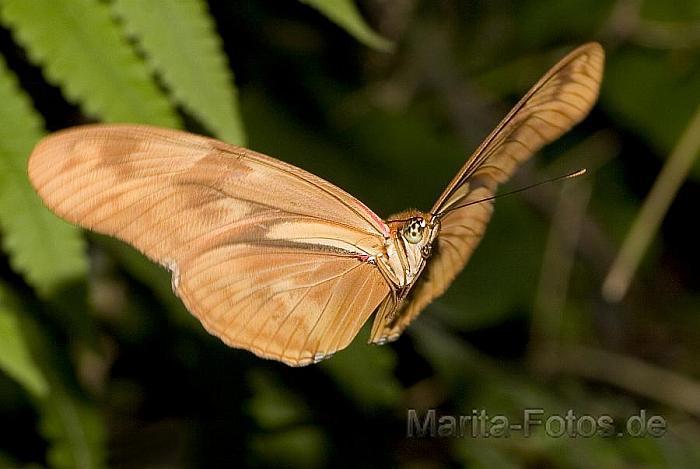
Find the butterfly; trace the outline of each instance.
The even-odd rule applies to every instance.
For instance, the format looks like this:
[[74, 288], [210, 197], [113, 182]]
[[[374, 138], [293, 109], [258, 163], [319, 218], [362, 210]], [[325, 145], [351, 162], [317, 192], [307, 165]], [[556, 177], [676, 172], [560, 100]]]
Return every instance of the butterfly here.
[[604, 63], [604, 51], [598, 43], [588, 43], [571, 52], [542, 77], [468, 159], [429, 211], [407, 210], [383, 220], [360, 201], [329, 182], [299, 168], [251, 150], [190, 133], [142, 125], [84, 125], [60, 131], [41, 139], [29, 157], [28, 172], [32, 185], [48, 207], [58, 216], [82, 227], [122, 239], [171, 271], [173, 291], [208, 331], [232, 347], [247, 349], [259, 356], [297, 366], [318, 362], [347, 346], [375, 311], [369, 342], [379, 344], [395, 340], [429, 303], [442, 294], [465, 266], [482, 237], [493, 210], [492, 200], [498, 185], [508, 180], [518, 167], [544, 145], [558, 138], [587, 115], [598, 96]]

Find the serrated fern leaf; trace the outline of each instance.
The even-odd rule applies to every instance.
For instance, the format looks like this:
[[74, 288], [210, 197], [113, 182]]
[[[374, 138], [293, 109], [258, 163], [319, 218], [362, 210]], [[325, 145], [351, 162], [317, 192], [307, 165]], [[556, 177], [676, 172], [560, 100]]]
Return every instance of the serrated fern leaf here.
[[369, 27], [360, 14], [355, 4], [352, 0], [299, 0], [302, 2], [315, 8], [362, 43], [379, 50], [387, 51], [393, 49], [393, 44], [389, 41], [376, 33]]
[[140, 0], [116, 0], [113, 4], [115, 10], [124, 23], [127, 33], [137, 41], [148, 61], [180, 104], [219, 137], [228, 142], [240, 145], [246, 143], [232, 76], [220, 41], [204, 1], [200, 0], [165, 0], [157, 2], [147, 2]]
[[88, 114], [107, 121], [139, 122], [174, 127], [179, 126], [179, 120], [163, 92], [159, 89], [146, 64], [137, 55], [133, 48], [126, 40], [112, 16], [109, 5], [97, 0], [2, 0], [0, 4], [0, 17], [3, 23], [11, 28], [17, 41], [25, 47], [32, 60], [41, 65], [47, 79], [61, 87], [68, 99], [81, 105]]
[[0, 143], [0, 226], [4, 250], [9, 254], [11, 266], [18, 272], [22, 273], [30, 284], [43, 294], [49, 294], [61, 284], [84, 275], [88, 269], [84, 242], [78, 230], [57, 218], [45, 208], [29, 183], [26, 171], [26, 161], [34, 145], [42, 136], [40, 119], [31, 106], [27, 98], [19, 88], [13, 75], [7, 70], [4, 61], [0, 60]]

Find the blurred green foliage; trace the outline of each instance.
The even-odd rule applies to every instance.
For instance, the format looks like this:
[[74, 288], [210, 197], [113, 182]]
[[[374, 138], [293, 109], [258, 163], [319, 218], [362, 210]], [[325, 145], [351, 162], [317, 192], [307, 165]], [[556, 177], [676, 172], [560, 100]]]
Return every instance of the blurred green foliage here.
[[[700, 462], [700, 338], [699, 253], [692, 219], [697, 210], [699, 165], [684, 183], [626, 299], [620, 304], [607, 304], [599, 293], [603, 278], [656, 175], [700, 105], [700, 8], [696, 0], [510, 0], [438, 1], [320, 0], [295, 2], [211, 0], [0, 0], [0, 224], [3, 252], [0, 283], [0, 467], [286, 466], [523, 467], [696, 467]], [[588, 176], [500, 200], [487, 234], [471, 262], [444, 297], [429, 306], [398, 342], [380, 347], [365, 345], [367, 329], [347, 350], [318, 365], [295, 370], [228, 347], [204, 332], [171, 292], [169, 274], [122, 243], [74, 229], [44, 209], [26, 179], [26, 157], [43, 133], [86, 122], [139, 122], [188, 129], [254, 148], [305, 168], [350, 191], [383, 216], [410, 207], [427, 208], [475, 146], [537, 78], [564, 53], [589, 40], [602, 41], [609, 56], [601, 100], [587, 121], [547, 148], [515, 178], [513, 188], [586, 166]], [[481, 409], [520, 421], [524, 408], [543, 408], [548, 414], [611, 415], [619, 422], [643, 409], [665, 417], [669, 430], [662, 438], [554, 438], [539, 430], [529, 438], [406, 438], [408, 408], [466, 415]]]

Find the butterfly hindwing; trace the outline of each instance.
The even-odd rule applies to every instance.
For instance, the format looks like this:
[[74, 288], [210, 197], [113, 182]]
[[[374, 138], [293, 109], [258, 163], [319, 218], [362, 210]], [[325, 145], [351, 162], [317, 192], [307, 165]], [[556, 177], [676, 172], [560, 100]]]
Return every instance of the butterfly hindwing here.
[[304, 365], [327, 357], [348, 345], [388, 292], [388, 286], [379, 272], [371, 264], [359, 262], [353, 258], [278, 248], [262, 250], [255, 246], [233, 244], [202, 252], [186, 261], [182, 266], [177, 292], [187, 306], [198, 305], [191, 309], [208, 331], [221, 338], [228, 345], [249, 350], [263, 357], [276, 359], [291, 365]]

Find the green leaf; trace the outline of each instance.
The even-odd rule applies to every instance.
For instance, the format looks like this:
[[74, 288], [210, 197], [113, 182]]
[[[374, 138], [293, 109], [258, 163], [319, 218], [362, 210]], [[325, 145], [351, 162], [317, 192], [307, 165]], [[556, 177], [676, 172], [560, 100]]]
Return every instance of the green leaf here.
[[98, 411], [90, 404], [77, 400], [64, 391], [54, 389], [49, 397], [40, 407], [42, 418], [40, 425], [43, 436], [50, 440], [52, 444], [48, 451], [47, 458], [52, 468], [89, 468], [104, 467], [106, 456], [104, 451], [105, 439], [104, 424]]
[[5, 453], [1, 451], [0, 452], [0, 469], [14, 469], [20, 466], [17, 462], [12, 459]]
[[327, 463], [327, 450], [329, 443], [323, 431], [314, 426], [296, 426], [292, 428], [270, 433], [254, 435], [251, 441], [252, 450], [256, 453], [261, 460], [271, 467], [304, 468], [325, 467]]
[[302, 399], [297, 395], [277, 382], [272, 376], [256, 370], [250, 374], [249, 381], [254, 393], [248, 404], [248, 411], [260, 427], [269, 430], [280, 429], [304, 422], [309, 419], [309, 410]]
[[10, 262], [14, 270], [23, 274], [29, 283], [41, 293], [47, 295], [53, 292], [59, 286], [71, 280], [85, 275], [87, 268], [84, 242], [78, 230], [57, 218], [45, 208], [31, 187], [26, 174], [26, 160], [33, 146], [40, 138], [42, 134], [40, 118], [32, 108], [28, 99], [19, 88], [14, 77], [6, 68], [4, 62], [0, 60], [0, 133], [0, 227], [3, 233], [3, 247], [10, 256]]
[[585, 0], [531, 0], [527, 2], [519, 2], [513, 8], [512, 14], [514, 19], [513, 29], [517, 34], [518, 46], [542, 46], [553, 43], [572, 42], [580, 42], [582, 38], [591, 38], [595, 36], [603, 24], [609, 17], [612, 10], [616, 3], [612, 0], [603, 0], [592, 2]]
[[307, 423], [311, 417], [308, 406], [298, 395], [276, 380], [274, 375], [257, 370], [250, 374], [248, 379], [254, 395], [247, 403], [248, 413], [255, 421], [262, 431], [251, 438], [251, 448], [259, 457], [275, 466], [296, 467], [320, 467], [324, 459], [323, 448], [328, 446], [325, 435], [319, 427]]
[[[49, 442], [47, 457], [50, 468], [97, 468], [105, 466], [106, 454], [106, 436], [105, 425], [101, 414], [96, 406], [73, 391], [70, 385], [74, 378], [68, 363], [67, 350], [59, 347], [55, 338], [49, 335], [43, 327], [34, 320], [29, 313], [17, 317], [27, 343], [48, 384], [49, 392], [44, 396], [34, 401], [40, 416], [39, 431]], [[11, 296], [8, 301], [17, 302]]]
[[356, 6], [352, 0], [299, 0], [302, 2], [315, 8], [339, 26], [343, 28], [359, 41], [366, 45], [382, 51], [389, 51], [393, 48], [393, 44], [373, 31], [366, 23], [361, 16]]
[[643, 18], [660, 21], [679, 22], [697, 22], [700, 18], [700, 3], [695, 0], [676, 0], [673, 2], [669, 2], [662, 0], [643, 0], [641, 7], [641, 14]]
[[465, 380], [468, 374], [480, 366], [478, 353], [469, 345], [461, 340], [456, 336], [435, 325], [434, 321], [424, 320], [415, 321], [407, 332], [414, 339], [416, 351], [423, 356], [442, 379], [449, 384], [450, 389], [458, 389], [457, 383]]
[[[602, 91], [601, 102], [610, 113], [624, 125], [649, 142], [659, 154], [665, 155], [669, 153], [700, 103], [700, 70], [697, 51], [678, 53], [663, 51], [626, 48], [617, 51], [606, 69], [605, 85]], [[700, 166], [696, 165], [692, 174], [696, 178], [700, 177]]]
[[139, 57], [123, 36], [110, 15], [110, 7], [104, 2], [96, 0], [5, 0], [0, 3], [0, 16], [3, 23], [12, 29], [15, 39], [25, 47], [32, 60], [41, 65], [48, 80], [60, 86], [69, 100], [81, 104], [87, 113], [103, 120], [114, 121], [141, 122], [171, 127], [179, 126], [179, 120], [171, 106], [151, 75], [146, 64]]
[[23, 335], [21, 325], [17, 318], [17, 313], [3, 304], [0, 308], [0, 367], [4, 372], [22, 385], [35, 397], [44, 397], [48, 391], [48, 385], [40, 369], [35, 364]]
[[340, 386], [343, 392], [360, 404], [363, 408], [388, 407], [394, 405], [399, 401], [401, 394], [401, 385], [393, 374], [397, 359], [392, 347], [383, 347], [367, 344], [369, 326], [366, 326], [363, 330], [348, 348], [334, 355], [332, 359], [322, 362], [321, 366]]
[[34, 469], [35, 466], [31, 465], [23, 465], [21, 464], [6, 452], [4, 450], [0, 450], [0, 469], [15, 469], [19, 468]]
[[228, 142], [240, 145], [245, 144], [245, 136], [238, 106], [237, 94], [221, 43], [205, 4], [202, 0], [167, 0], [156, 2], [145, 2], [141, 0], [117, 0], [113, 5], [130, 36], [136, 39], [152, 68], [159, 74], [178, 102], [218, 136]]

